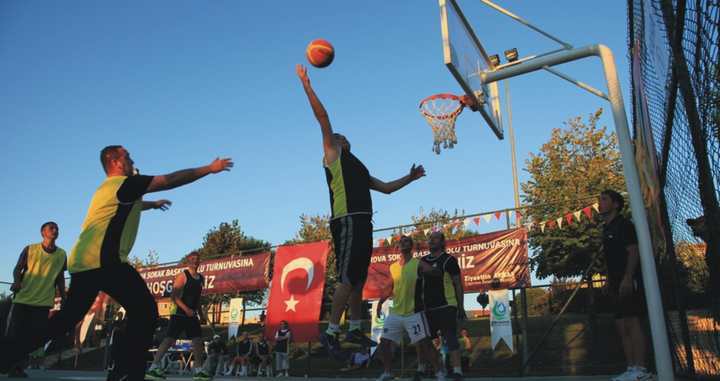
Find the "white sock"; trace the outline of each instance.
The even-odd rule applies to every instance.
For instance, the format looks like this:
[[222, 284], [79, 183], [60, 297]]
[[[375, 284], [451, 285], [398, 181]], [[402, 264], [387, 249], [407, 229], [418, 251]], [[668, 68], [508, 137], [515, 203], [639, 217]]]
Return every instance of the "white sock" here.
[[463, 374], [462, 372], [462, 368], [460, 367], [453, 367], [453, 371], [454, 373], [462, 375]]
[[242, 369], [242, 376], [247, 376], [247, 366], [243, 365], [241, 369]]
[[361, 325], [361, 321], [359, 320], [349, 320], [349, 329], [350, 331], [357, 330], [361, 330], [362, 326]]
[[426, 369], [426, 367], [424, 363], [422, 363], [418, 364], [418, 366], [417, 371], [421, 373], [424, 373]]
[[331, 334], [336, 334], [340, 332], [340, 329], [339, 324], [329, 323], [326, 333]]

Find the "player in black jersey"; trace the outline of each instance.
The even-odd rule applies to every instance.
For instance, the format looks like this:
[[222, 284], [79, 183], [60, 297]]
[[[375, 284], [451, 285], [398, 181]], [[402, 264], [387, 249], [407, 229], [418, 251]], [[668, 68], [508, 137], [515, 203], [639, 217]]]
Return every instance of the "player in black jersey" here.
[[446, 341], [453, 370], [449, 375], [450, 379], [457, 381], [462, 379], [461, 356], [458, 338], [458, 320], [464, 320], [465, 316], [462, 281], [460, 275], [460, 269], [457, 259], [445, 252], [445, 238], [443, 232], [433, 232], [430, 236], [428, 243], [430, 254], [420, 259], [443, 274], [439, 276], [421, 276], [423, 303], [431, 333], [436, 334], [439, 330]]
[[205, 372], [202, 366], [202, 361], [204, 353], [204, 345], [201, 335], [201, 324], [200, 319], [206, 320], [200, 304], [200, 298], [205, 278], [197, 271], [200, 264], [200, 254], [194, 251], [187, 255], [183, 261], [187, 266], [185, 270], [177, 275], [173, 283], [172, 299], [175, 304], [175, 311], [170, 320], [167, 331], [166, 337], [160, 345], [156, 353], [150, 369], [146, 375], [146, 379], [155, 380], [162, 380], [166, 378], [164, 371], [159, 363], [167, 351], [183, 333], [192, 340], [194, 380], [208, 380], [213, 378]]
[[340, 348], [339, 339], [340, 330], [339, 322], [347, 304], [349, 308], [349, 327], [345, 341], [368, 346], [377, 345], [361, 331], [362, 301], [362, 291], [367, 277], [372, 249], [372, 202], [370, 190], [390, 194], [425, 176], [425, 168], [413, 164], [408, 174], [393, 181], [385, 182], [373, 177], [363, 163], [351, 153], [351, 145], [346, 137], [333, 131], [327, 112], [312, 88], [306, 68], [298, 64], [296, 70], [305, 91], [315, 116], [321, 128], [323, 143], [323, 164], [330, 196], [331, 212], [330, 228], [332, 236], [338, 277], [327, 330], [321, 333], [320, 340], [331, 356], [343, 362], [346, 358]]

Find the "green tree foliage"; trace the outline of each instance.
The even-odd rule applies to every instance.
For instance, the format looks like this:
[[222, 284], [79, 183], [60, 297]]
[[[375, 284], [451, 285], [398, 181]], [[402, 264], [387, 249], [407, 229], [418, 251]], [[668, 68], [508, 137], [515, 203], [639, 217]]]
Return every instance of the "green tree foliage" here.
[[[549, 294], [548, 290], [541, 288], [528, 288], [526, 291], [526, 295], [528, 307], [528, 315], [536, 316], [539, 315], [544, 315], [549, 313]], [[518, 311], [523, 311], [522, 302], [519, 293], [516, 299]]]
[[710, 289], [710, 283], [708, 267], [705, 258], [705, 254], [706, 248], [704, 244], [696, 244], [684, 241], [680, 241], [675, 248], [679, 263], [680, 261], [684, 268], [682, 273], [688, 288], [692, 292], [698, 294], [703, 294]]
[[[523, 200], [530, 206], [525, 216], [536, 222], [552, 220], [592, 204], [601, 191], [608, 189], [623, 191], [625, 187], [620, 155], [615, 135], [607, 132], [606, 127], [597, 127], [603, 109], [599, 109], [584, 121], [578, 116], [565, 122], [565, 127], [553, 130], [549, 141], [542, 146], [537, 154], [532, 154], [526, 162], [526, 170], [531, 178], [522, 184]], [[601, 250], [600, 225], [574, 221], [569, 224], [564, 219], [562, 229], [547, 227], [544, 232], [534, 228], [529, 234], [529, 243], [535, 254], [529, 262], [539, 278], [554, 276], [562, 278], [580, 275], [589, 264], [592, 257]], [[601, 263], [597, 270], [603, 268]]]
[[[202, 246], [198, 251], [203, 260], [221, 257], [247, 255], [251, 255], [270, 250], [270, 243], [247, 235], [242, 230], [238, 219], [233, 221], [220, 223], [217, 227], [213, 227], [204, 237]], [[251, 304], [260, 305], [263, 301], [265, 296], [266, 290], [257, 290], [254, 291], [238, 293], [237, 295], [211, 295], [204, 297], [204, 302], [216, 303], [228, 301], [232, 297], [241, 297]]]
[[160, 263], [159, 255], [157, 251], [153, 249], [150, 249], [147, 254], [145, 258], [141, 258], [134, 256], [130, 256], [128, 260], [131, 265], [137, 269], [138, 268], [149, 266], [156, 265]]
[[[398, 229], [389, 233], [384, 234], [396, 236], [402, 234], [406, 234], [410, 233], [416, 242], [426, 242], [433, 229], [442, 229], [447, 240], [452, 240], [464, 238], [476, 234], [467, 230], [460, 217], [464, 215], [464, 211], [455, 210], [451, 213], [443, 209], [432, 209], [427, 213], [421, 208], [418, 215], [412, 216], [411, 220], [416, 230], [404, 229]], [[384, 241], [383, 246], [393, 245]], [[424, 232], [428, 229], [428, 233]]]

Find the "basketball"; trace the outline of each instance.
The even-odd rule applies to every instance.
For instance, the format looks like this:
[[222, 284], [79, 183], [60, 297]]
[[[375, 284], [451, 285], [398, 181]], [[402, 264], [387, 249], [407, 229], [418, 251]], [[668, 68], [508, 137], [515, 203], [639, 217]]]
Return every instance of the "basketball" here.
[[329, 66], [332, 62], [334, 58], [334, 49], [332, 45], [327, 41], [323, 39], [316, 39], [311, 42], [307, 47], [306, 51], [306, 55], [309, 63], [318, 68], [323, 68]]

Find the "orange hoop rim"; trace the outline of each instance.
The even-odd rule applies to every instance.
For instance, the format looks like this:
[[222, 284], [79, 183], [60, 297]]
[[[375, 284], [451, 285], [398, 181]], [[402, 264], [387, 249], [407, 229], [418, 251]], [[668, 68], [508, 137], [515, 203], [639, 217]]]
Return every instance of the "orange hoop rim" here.
[[[428, 118], [441, 120], [450, 119], [456, 118], [459, 114], [464, 109], [465, 105], [462, 101], [461, 96], [449, 93], [439, 93], [427, 97], [420, 101], [419, 107], [421, 112], [424, 116]], [[459, 106], [450, 112], [441, 114], [435, 114], [427, 112], [422, 106], [431, 100], [443, 99], [457, 101]]]

